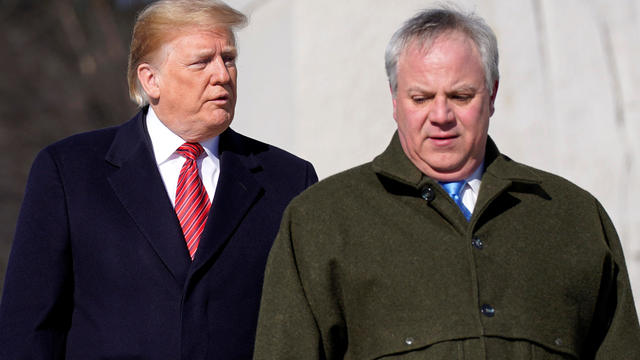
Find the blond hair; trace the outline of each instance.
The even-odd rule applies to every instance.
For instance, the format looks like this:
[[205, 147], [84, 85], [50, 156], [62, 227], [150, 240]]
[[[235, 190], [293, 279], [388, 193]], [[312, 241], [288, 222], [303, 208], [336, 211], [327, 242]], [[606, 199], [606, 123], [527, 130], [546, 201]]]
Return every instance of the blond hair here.
[[165, 44], [173, 39], [179, 29], [186, 27], [223, 27], [229, 29], [235, 42], [234, 30], [247, 24], [247, 17], [240, 12], [230, 7], [222, 1], [214, 0], [160, 0], [149, 5], [139, 13], [134, 26], [130, 48], [127, 73], [130, 98], [140, 106], [148, 104], [149, 100], [138, 79], [137, 69], [140, 64], [151, 62], [154, 54]]

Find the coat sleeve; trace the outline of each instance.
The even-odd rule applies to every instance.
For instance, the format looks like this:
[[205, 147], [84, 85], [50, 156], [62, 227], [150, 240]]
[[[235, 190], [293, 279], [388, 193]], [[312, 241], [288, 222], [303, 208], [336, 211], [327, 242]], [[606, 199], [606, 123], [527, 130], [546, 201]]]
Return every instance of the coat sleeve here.
[[324, 352], [319, 326], [310, 304], [301, 279], [293, 243], [293, 235], [291, 229], [291, 205], [284, 213], [282, 224], [268, 259], [265, 275], [257, 332], [254, 356], [254, 360], [271, 359], [285, 360], [303, 359], [314, 360], [327, 359]]
[[599, 328], [592, 329], [592, 334], [595, 333], [598, 339], [593, 343], [597, 346], [594, 358], [598, 360], [611, 359], [640, 359], [640, 329], [622, 249], [619, 238], [611, 221], [602, 206], [598, 203], [598, 207], [605, 237], [613, 256], [613, 261], [611, 265], [612, 286], [607, 287], [608, 294], [603, 294], [594, 325]]
[[0, 306], [0, 359], [64, 359], [66, 335], [71, 322], [73, 280], [64, 186], [61, 179], [59, 169], [50, 153], [46, 149], [37, 156], [30, 173], [17, 225], [6, 274], [2, 302]]

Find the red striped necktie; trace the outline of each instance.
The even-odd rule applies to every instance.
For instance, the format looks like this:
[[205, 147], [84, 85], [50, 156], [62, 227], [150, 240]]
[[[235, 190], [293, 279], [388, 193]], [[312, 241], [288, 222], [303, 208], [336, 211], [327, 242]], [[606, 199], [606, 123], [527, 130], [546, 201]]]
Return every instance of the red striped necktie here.
[[175, 210], [182, 228], [187, 247], [192, 260], [198, 247], [199, 241], [205, 225], [211, 204], [209, 198], [198, 173], [197, 159], [205, 151], [200, 144], [186, 142], [175, 151], [186, 159], [180, 173], [176, 193]]

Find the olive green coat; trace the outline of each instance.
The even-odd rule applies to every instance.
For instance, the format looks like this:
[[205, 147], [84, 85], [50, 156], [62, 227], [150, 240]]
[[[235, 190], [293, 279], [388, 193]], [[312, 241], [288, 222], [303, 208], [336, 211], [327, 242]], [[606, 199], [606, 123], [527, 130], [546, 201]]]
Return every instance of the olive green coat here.
[[501, 154], [489, 139], [481, 188], [472, 218], [468, 223], [456, 205], [435, 181], [422, 175], [404, 155], [396, 134], [386, 151], [371, 162], [329, 178], [308, 189], [289, 205], [267, 265], [254, 359], [601, 359], [640, 359], [640, 332], [620, 243], [610, 219], [594, 197], [564, 179], [514, 162]]

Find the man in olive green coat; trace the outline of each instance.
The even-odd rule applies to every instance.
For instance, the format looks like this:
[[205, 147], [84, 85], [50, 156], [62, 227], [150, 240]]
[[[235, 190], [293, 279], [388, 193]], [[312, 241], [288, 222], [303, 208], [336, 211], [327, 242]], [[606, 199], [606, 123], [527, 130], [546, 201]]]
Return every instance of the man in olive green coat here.
[[495, 35], [480, 17], [449, 9], [433, 9], [420, 12], [395, 33], [387, 49], [386, 62], [398, 130], [387, 149], [373, 161], [324, 180], [295, 199], [288, 208], [267, 265], [254, 359], [640, 359], [640, 332], [620, 242], [604, 209], [593, 196], [562, 178], [517, 163], [500, 153], [487, 134], [498, 86], [498, 54]]

